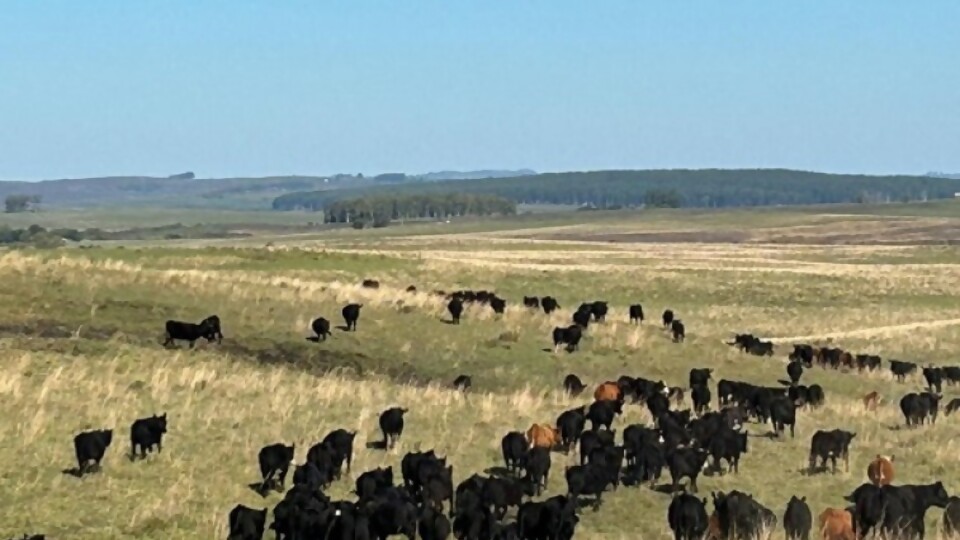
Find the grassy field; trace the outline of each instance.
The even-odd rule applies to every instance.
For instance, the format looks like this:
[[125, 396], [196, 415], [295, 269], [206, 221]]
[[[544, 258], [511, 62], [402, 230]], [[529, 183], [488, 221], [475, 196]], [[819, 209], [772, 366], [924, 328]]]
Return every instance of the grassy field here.
[[[626, 373], [685, 385], [690, 367], [715, 367], [716, 376], [772, 385], [784, 377], [788, 344], [801, 340], [924, 363], [957, 364], [960, 347], [960, 247], [926, 244], [891, 222], [954, 223], [950, 210], [900, 207], [895, 214], [812, 211], [593, 213], [540, 214], [507, 220], [398, 227], [382, 231], [333, 231], [328, 234], [260, 237], [238, 241], [171, 241], [43, 251], [0, 252], [0, 408], [0, 537], [43, 531], [51, 538], [225, 538], [227, 513], [236, 503], [273, 508], [280, 496], [262, 499], [246, 486], [258, 479], [256, 452], [273, 442], [297, 443], [297, 461], [302, 463], [307, 448], [336, 426], [359, 431], [354, 476], [333, 486], [332, 496], [348, 496], [354, 477], [367, 468], [398, 463], [405, 451], [433, 448], [450, 457], [457, 481], [500, 464], [499, 440], [506, 432], [548, 421], [587, 398], [571, 400], [558, 392], [565, 373], [576, 373], [591, 386]], [[898, 483], [924, 483], [942, 479], [952, 495], [960, 492], [957, 417], [940, 418], [936, 426], [905, 430], [896, 401], [923, 385], [919, 377], [898, 384], [886, 372], [866, 375], [812, 370], [803, 379], [824, 386], [828, 403], [818, 411], [800, 413], [796, 439], [770, 440], [768, 425], [749, 424], [750, 447], [738, 475], [700, 477], [701, 494], [734, 488], [750, 492], [780, 516], [790, 495], [806, 495], [814, 512], [845, 505], [842, 497], [864, 481], [866, 465], [876, 454], [896, 454]], [[609, 493], [600, 512], [584, 511], [577, 538], [666, 538], [668, 496], [642, 487]], [[804, 472], [812, 432], [833, 427], [857, 431], [849, 472], [808, 476]], [[548, 335], [582, 300], [609, 300], [608, 322], [589, 328], [579, 353], [554, 355]], [[196, 350], [160, 348], [165, 319], [198, 320], [212, 313], [222, 317], [226, 338], [221, 346], [201, 344]], [[102, 473], [79, 480], [60, 471], [75, 465], [71, 440], [78, 431], [103, 427], [117, 430]], [[163, 453], [134, 464], [127, 459], [129, 423], [154, 413], [169, 413], [170, 429]], [[446, 325], [445, 303], [431, 290], [494, 289], [511, 303], [502, 318], [487, 309], [469, 308], [461, 326]], [[364, 304], [357, 334], [338, 331], [323, 345], [306, 341], [310, 321], [321, 314], [340, 325], [339, 308], [350, 301]], [[381, 437], [375, 423], [380, 411], [395, 404], [411, 408], [402, 444], [391, 452], [363, 448]], [[687, 324], [688, 342], [675, 345], [654, 320], [638, 328], [627, 323], [626, 305], [640, 301], [652, 320], [671, 307]], [[780, 339], [774, 358], [749, 357], [723, 344], [736, 331]], [[522, 295], [555, 295], [564, 309], [550, 317], [517, 306]], [[562, 470], [577, 457], [554, 453], [549, 495], [565, 491]], [[878, 413], [864, 412], [858, 398], [875, 389], [887, 398]], [[650, 421], [643, 406], [632, 405], [614, 427]], [[861, 229], [866, 221], [872, 229], [853, 245], [832, 241], [837, 232]], [[459, 373], [473, 376], [473, 391], [464, 396], [447, 388]], [[693, 237], [660, 241], [635, 235], [683, 230]], [[805, 242], [778, 242], [772, 230], [802, 230]], [[707, 234], [722, 229], [749, 236], [735, 244]], [[928, 531], [938, 531], [939, 509], [928, 513]], [[363, 278], [379, 279], [378, 291], [358, 287]], [[945, 388], [945, 400], [960, 396], [957, 388]]]

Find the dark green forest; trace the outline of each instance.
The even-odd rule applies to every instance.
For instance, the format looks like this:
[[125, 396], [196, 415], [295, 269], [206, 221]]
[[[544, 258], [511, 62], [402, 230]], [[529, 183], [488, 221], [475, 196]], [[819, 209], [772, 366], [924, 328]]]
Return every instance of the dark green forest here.
[[691, 170], [673, 170], [611, 171], [547, 173], [523, 177], [380, 186], [363, 189], [348, 189], [288, 193], [273, 200], [273, 208], [279, 210], [305, 209], [318, 210], [328, 208], [333, 202], [365, 196], [389, 197], [439, 195], [466, 193], [504, 197], [517, 203], [544, 204], [592, 205], [603, 208], [632, 206], [732, 207], [864, 202], [868, 203], [899, 202], [953, 197], [960, 189], [960, 180], [915, 176], [882, 176], [830, 174], [780, 169], [724, 170], [717, 169]]
[[366, 225], [385, 226], [392, 220], [470, 216], [507, 215], [516, 213], [516, 203], [508, 199], [492, 195], [477, 195], [465, 193], [447, 193], [426, 195], [373, 195], [330, 202], [326, 207], [324, 218], [326, 223], [352, 223], [361, 227]]

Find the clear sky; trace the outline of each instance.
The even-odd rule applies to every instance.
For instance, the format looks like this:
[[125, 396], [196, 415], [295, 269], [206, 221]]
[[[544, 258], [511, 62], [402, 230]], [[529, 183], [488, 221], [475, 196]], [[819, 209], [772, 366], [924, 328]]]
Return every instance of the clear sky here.
[[783, 167], [839, 172], [922, 173], [931, 170], [960, 172], [960, 1], [777, 1], [505, 0], [183, 1], [9, 0], [0, 6], [0, 179], [37, 179], [119, 174], [171, 174], [191, 169], [201, 176], [405, 172], [457, 169], [530, 167], [542, 171], [618, 168]]

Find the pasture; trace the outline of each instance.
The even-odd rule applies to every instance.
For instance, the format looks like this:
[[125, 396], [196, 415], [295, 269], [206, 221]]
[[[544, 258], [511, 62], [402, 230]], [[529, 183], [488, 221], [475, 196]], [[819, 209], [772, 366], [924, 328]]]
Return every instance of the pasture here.
[[[952, 246], [957, 206], [937, 206], [889, 213], [789, 211], [676, 212], [538, 215], [488, 222], [418, 225], [371, 231], [336, 230], [326, 234], [258, 236], [237, 241], [163, 241], [47, 251], [0, 252], [0, 464], [0, 538], [41, 531], [53, 538], [226, 538], [226, 515], [235, 504], [272, 508], [282, 496], [262, 498], [247, 487], [259, 479], [256, 458], [259, 448], [277, 442], [296, 443], [296, 462], [330, 430], [341, 427], [358, 433], [353, 473], [331, 487], [332, 498], [350, 497], [356, 475], [377, 466], [398, 465], [405, 452], [434, 448], [454, 465], [454, 482], [502, 465], [499, 439], [510, 430], [525, 431], [533, 422], [552, 424], [562, 411], [590, 401], [593, 386], [626, 374], [686, 387], [690, 368], [713, 367], [715, 379], [735, 379], [774, 387], [783, 378], [792, 342], [830, 346], [923, 364], [960, 365], [960, 249]], [[770, 424], [748, 423], [749, 447], [737, 474], [700, 476], [700, 496], [735, 489], [751, 493], [780, 518], [791, 495], [805, 496], [815, 516], [827, 507], [844, 508], [844, 497], [866, 480], [866, 466], [877, 454], [896, 455], [897, 483], [944, 482], [951, 495], [960, 495], [960, 418], [941, 415], [936, 424], [907, 430], [897, 403], [903, 395], [926, 386], [918, 372], [899, 384], [886, 368], [874, 373], [813, 368], [803, 374], [803, 384], [821, 384], [827, 395], [823, 408], [799, 411], [796, 437], [769, 438]], [[600, 511], [583, 510], [576, 539], [669, 538], [666, 513], [671, 497], [642, 485], [605, 494]], [[816, 429], [855, 431], [849, 472], [806, 474], [810, 438]], [[583, 301], [607, 300], [612, 308], [606, 322], [589, 326], [579, 351], [553, 353], [550, 331], [570, 323], [571, 312]], [[197, 321], [216, 312], [223, 322], [223, 344], [198, 343], [195, 350], [161, 348], [164, 320]], [[82, 430], [115, 428], [101, 473], [78, 479], [60, 472], [75, 464], [71, 438]], [[170, 424], [163, 452], [136, 463], [127, 459], [131, 421], [165, 411]], [[447, 324], [446, 300], [431, 291], [493, 290], [509, 303], [502, 317], [486, 306], [468, 306], [460, 325]], [[338, 331], [324, 343], [308, 342], [310, 321], [321, 315], [341, 326], [340, 308], [351, 301], [363, 304], [357, 333]], [[390, 406], [408, 407], [407, 428], [397, 448], [386, 451], [364, 447], [380, 438], [376, 416]], [[774, 357], [753, 357], [725, 344], [742, 331], [775, 340]], [[547, 496], [566, 492], [562, 469], [577, 462], [577, 454], [554, 453]], [[686, 343], [673, 343], [658, 317], [668, 307], [686, 324]], [[555, 296], [563, 308], [549, 316], [521, 305], [523, 295]], [[560, 385], [566, 373], [576, 373], [591, 389], [578, 399], [564, 396]], [[652, 421], [643, 404], [630, 404], [613, 428]], [[628, 323], [627, 305], [642, 303], [648, 320], [638, 327]], [[885, 397], [877, 411], [865, 411], [860, 398], [874, 389]], [[449, 387], [459, 374], [471, 375], [474, 387], [464, 395]], [[942, 511], [927, 513], [927, 536], [937, 535]], [[945, 386], [943, 403], [960, 396], [960, 387]], [[379, 279], [379, 289], [361, 288], [365, 278]]]

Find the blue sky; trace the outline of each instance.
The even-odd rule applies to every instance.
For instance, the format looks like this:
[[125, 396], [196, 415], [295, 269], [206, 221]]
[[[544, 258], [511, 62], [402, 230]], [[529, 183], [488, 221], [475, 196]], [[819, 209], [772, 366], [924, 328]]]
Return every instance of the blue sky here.
[[960, 169], [960, 1], [823, 1], [486, 1], [433, 0], [379, 1], [44, 1], [10, 0], [0, 8], [0, 179], [36, 179], [118, 174], [170, 174], [191, 169], [201, 176], [405, 172], [456, 169], [529, 167], [544, 171], [620, 168], [783, 167], [840, 172], [903, 173]]

